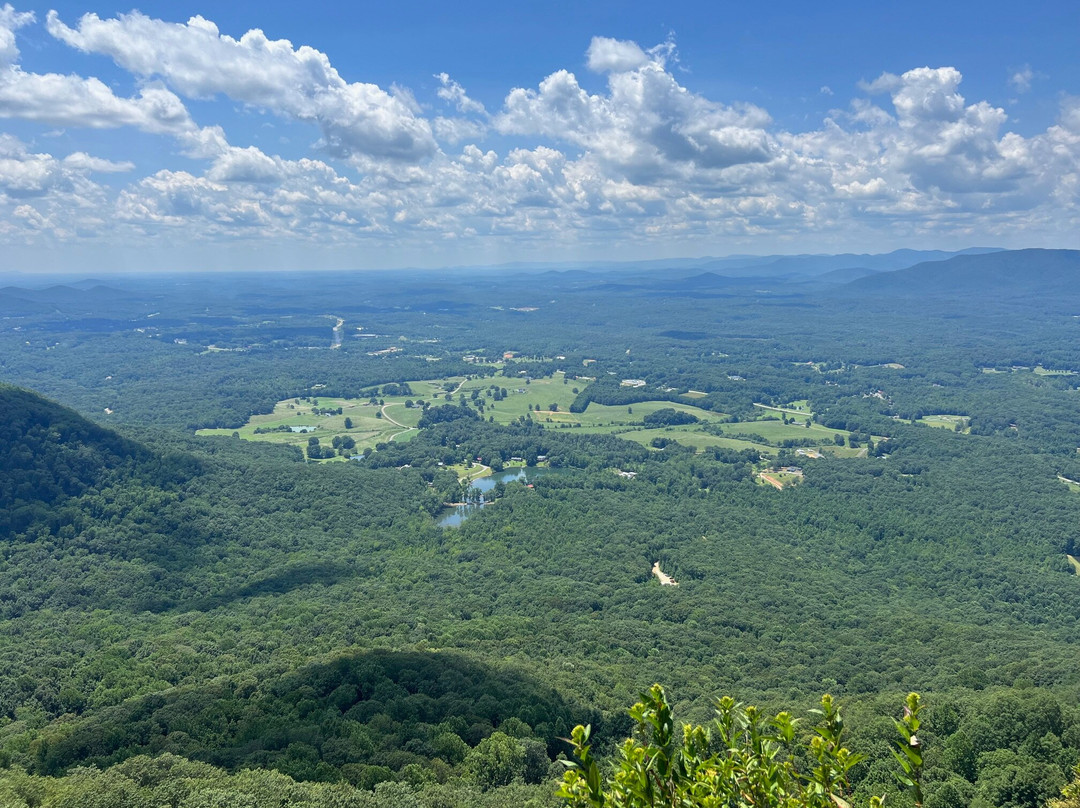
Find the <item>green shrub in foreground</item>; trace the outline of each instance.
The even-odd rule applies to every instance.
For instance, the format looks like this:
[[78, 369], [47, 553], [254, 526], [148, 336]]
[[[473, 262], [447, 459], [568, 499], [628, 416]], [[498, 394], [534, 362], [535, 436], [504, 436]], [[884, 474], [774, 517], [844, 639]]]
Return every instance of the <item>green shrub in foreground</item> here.
[[[636, 734], [621, 745], [613, 772], [605, 778], [590, 751], [590, 727], [576, 726], [571, 739], [577, 760], [569, 763], [559, 794], [569, 808], [652, 808], [659, 805], [686, 808], [713, 808], [739, 806], [798, 808], [847, 808], [848, 772], [863, 758], [843, 747], [843, 719], [831, 696], [822, 697], [819, 721], [807, 738], [800, 738], [798, 720], [785, 712], [769, 718], [753, 706], [741, 706], [728, 696], [717, 701], [717, 716], [711, 727], [684, 725], [680, 743], [664, 689], [655, 684], [630, 711], [636, 725]], [[918, 805], [922, 804], [921, 784], [922, 754], [918, 737], [920, 702], [918, 694], [910, 694], [898, 728], [901, 737], [894, 752], [903, 772], [896, 777]], [[871, 797], [871, 808], [881, 808], [883, 798]]]

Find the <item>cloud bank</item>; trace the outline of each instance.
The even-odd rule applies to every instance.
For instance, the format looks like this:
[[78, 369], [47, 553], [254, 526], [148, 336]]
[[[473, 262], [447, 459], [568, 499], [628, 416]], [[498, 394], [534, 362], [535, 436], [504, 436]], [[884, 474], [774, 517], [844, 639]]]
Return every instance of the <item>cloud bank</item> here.
[[[90, 13], [70, 24], [51, 11], [42, 25], [50, 36], [77, 52], [107, 57], [130, 78], [136, 91], [125, 97], [95, 76], [27, 72], [20, 67], [19, 35], [38, 20], [7, 5], [0, 8], [0, 118], [78, 130], [112, 130], [164, 137], [197, 168], [166, 160], [155, 166], [98, 158], [83, 151], [54, 156], [8, 134], [0, 138], [0, 241], [29, 245], [84, 239], [189, 243], [251, 239], [348, 247], [405, 244], [421, 249], [493, 243], [571, 249], [617, 242], [642, 245], [787, 243], [886, 234], [890, 240], [950, 238], [1003, 242], [1019, 229], [1052, 241], [1076, 230], [1080, 181], [1080, 100], [1064, 95], [1056, 123], [1027, 137], [1011, 131], [1005, 109], [962, 96], [962, 75], [953, 67], [920, 67], [861, 83], [848, 103], [805, 131], [786, 131], [757, 105], [709, 98], [684, 86], [672, 68], [673, 42], [646, 49], [637, 43], [595, 36], [584, 53], [588, 81], [563, 68], [526, 87], [508, 87], [501, 102], [488, 109], [447, 73], [438, 74], [432, 97], [419, 103], [409, 91], [344, 78], [325, 53], [252, 30], [235, 39], [201, 16], [176, 24], [134, 12], [106, 20]], [[313, 131], [308, 156], [289, 160], [249, 144], [234, 144], [220, 121], [196, 121], [187, 104], [220, 98]], [[1035, 74], [1026, 66], [1009, 77], [1017, 92], [1028, 89]]]

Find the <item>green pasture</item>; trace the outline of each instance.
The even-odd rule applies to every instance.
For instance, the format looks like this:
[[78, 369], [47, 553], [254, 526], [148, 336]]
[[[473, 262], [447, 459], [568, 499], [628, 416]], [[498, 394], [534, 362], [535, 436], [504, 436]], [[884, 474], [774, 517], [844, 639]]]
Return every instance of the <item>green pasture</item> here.
[[680, 427], [669, 427], [635, 430], [623, 433], [620, 437], [649, 446], [654, 439], [660, 437], [676, 441], [682, 445], [691, 447], [699, 451], [711, 448], [724, 448], [738, 450], [753, 449], [763, 454], [774, 455], [778, 450], [772, 447], [730, 437], [716, 436], [703, 431], [698, 427], [692, 425]]
[[[416, 427], [422, 415], [422, 409], [417, 406], [410, 408], [405, 406], [404, 401], [392, 401], [388, 398], [384, 398], [387, 403], [382, 409], [384, 418], [400, 423], [405, 427]], [[430, 399], [421, 397], [425, 401], [431, 400]]]
[[[447, 392], [445, 385], [452, 384], [456, 387], [467, 380], [461, 375], [441, 378], [407, 382], [413, 391], [412, 400], [421, 399], [425, 401], [434, 401], [436, 397], [444, 397]], [[405, 400], [400, 397], [395, 397], [395, 400]], [[386, 398], [387, 404], [392, 399]]]
[[[432, 400], [434, 389], [441, 390], [442, 380], [411, 383], [413, 396], [380, 396], [386, 406], [373, 405], [364, 400], [314, 396], [308, 401], [293, 398], [277, 402], [272, 413], [253, 416], [248, 423], [238, 429], [204, 429], [196, 431], [198, 435], [231, 435], [236, 431], [241, 439], [296, 446], [302, 450], [306, 448], [311, 437], [318, 437], [322, 445], [329, 445], [335, 436], [350, 435], [356, 442], [356, 453], [382, 442], [409, 440], [415, 433], [415, 426], [422, 413], [420, 407], [406, 408], [405, 400]], [[274, 428], [280, 426], [313, 426], [315, 431], [305, 433], [283, 432], [255, 433], [257, 428]], [[342, 408], [342, 415], [313, 415], [312, 411], [314, 406], [331, 409]], [[345, 428], [345, 418], [351, 419], [352, 428]]]
[[864, 457], [868, 454], [865, 446], [857, 448], [852, 448], [848, 446], [824, 445], [817, 448], [821, 453], [841, 458], [853, 458]]
[[[239, 430], [219, 429], [198, 430], [200, 435], [230, 435], [236, 430], [241, 438], [295, 446], [303, 450], [312, 436], [319, 438], [322, 445], [329, 445], [335, 436], [351, 435], [359, 452], [383, 442], [408, 440], [416, 434], [415, 428], [422, 415], [421, 407], [406, 407], [406, 400], [429, 402], [433, 405], [447, 403], [446, 396], [452, 394], [452, 402], [471, 401], [474, 390], [485, 404], [484, 417], [505, 424], [527, 416], [551, 429], [570, 428], [597, 434], [613, 434], [647, 445], [660, 436], [700, 450], [711, 448], [752, 449], [773, 456], [778, 450], [745, 436], [756, 434], [772, 443], [810, 438], [823, 450], [837, 456], [857, 456], [861, 450], [835, 446], [834, 436], [840, 434], [846, 439], [848, 433], [812, 423], [808, 427], [803, 424], [810, 414], [807, 400], [790, 402], [785, 411], [794, 416], [796, 423], [786, 424], [778, 419], [726, 423], [728, 416], [682, 403], [663, 401], [648, 401], [616, 406], [591, 404], [584, 413], [570, 413], [570, 406], [588, 381], [566, 379], [561, 372], [547, 379], [506, 376], [468, 378], [460, 376], [408, 382], [413, 394], [406, 396], [379, 396], [384, 405], [333, 397], [314, 397], [310, 400], [290, 399], [278, 402], [272, 413], [255, 416]], [[710, 434], [697, 424], [642, 429], [642, 418], [661, 409], [672, 409], [694, 415], [703, 423], [723, 423], [723, 435]], [[281, 426], [314, 426], [311, 433], [271, 432], [256, 434], [255, 429]], [[342, 409], [342, 415], [312, 415], [312, 407]], [[493, 386], [508, 391], [500, 402], [488, 395]], [[350, 417], [352, 426], [346, 430], [344, 420]]]
[[1080, 483], [1068, 478], [1059, 475], [1058, 479], [1067, 486], [1070, 491], [1074, 493], [1080, 493]]
[[[639, 423], [645, 415], [667, 408], [693, 414], [703, 421], [716, 420], [727, 416], [689, 405], [664, 401], [645, 401], [629, 405], [609, 406], [591, 403], [584, 413], [570, 413], [570, 407], [578, 395], [573, 390], [583, 390], [589, 382], [571, 379], [564, 382], [564, 375], [560, 372], [549, 378], [531, 378], [527, 383], [524, 375], [519, 378], [500, 376], [467, 380], [454, 400], [458, 401], [461, 393], [469, 400], [473, 390], [478, 390], [485, 403], [485, 417], [493, 416], [496, 423], [509, 423], [526, 414], [546, 426], [564, 424], [581, 424], [581, 428], [590, 432], [609, 431], [606, 427], [616, 427]], [[485, 393], [493, 385], [507, 390], [507, 397], [497, 403]], [[557, 405], [557, 410], [550, 409], [552, 404]]]
[[781, 413], [798, 417], [798, 416], [811, 417], [813, 414], [809, 407], [808, 400], [799, 400], [787, 404], [782, 407], [774, 406], [758, 403], [754, 403], [754, 407], [769, 412]]
[[753, 433], [773, 442], [781, 442], [785, 440], [809, 439], [822, 444], [834, 443], [836, 435], [840, 435], [846, 440], [849, 433], [843, 430], [832, 429], [813, 422], [807, 428], [804, 418], [797, 418], [795, 423], [784, 424], [781, 420], [769, 420], [743, 421], [736, 423], [724, 424], [722, 428], [726, 435], [735, 436], [740, 434]]
[[961, 431], [968, 432], [969, 416], [958, 414], [937, 414], [924, 416], [915, 422], [924, 424], [931, 427], [944, 428], [955, 430], [958, 423], [961, 427]]
[[462, 463], [445, 466], [444, 468], [455, 473], [458, 477], [459, 481], [471, 481], [490, 474], [492, 469], [488, 466], [478, 463], [473, 463], [470, 467]]
[[[553, 422], [557, 422], [555, 416], [566, 415], [567, 419], [581, 423], [584, 428], [623, 424], [640, 423], [645, 416], [662, 409], [672, 409], [694, 415], [702, 421], [715, 421], [727, 417], [722, 414], [712, 412], [690, 405], [664, 401], [646, 401], [624, 406], [610, 406], [591, 403], [584, 413], [573, 414], [560, 412], [552, 414]], [[541, 421], [545, 420], [548, 414], [541, 412]]]
[[1040, 365], [1033, 368], [1033, 373], [1037, 375], [1048, 376], [1071, 376], [1076, 375], [1076, 372], [1071, 370], [1057, 369], [1049, 369]]
[[804, 399], [800, 400], [794, 400], [783, 405], [780, 409], [790, 413], [794, 412], [808, 415], [812, 415], [812, 411], [808, 399]]
[[[554, 403], [561, 413], [567, 412], [578, 394], [573, 393], [574, 388], [582, 389], [589, 383], [580, 381], [569, 380], [564, 384], [564, 374], [558, 373], [550, 378], [528, 378], [524, 375], [500, 376], [467, 380], [453, 400], [457, 403], [462, 393], [469, 401], [473, 390], [478, 390], [485, 404], [485, 417], [493, 416], [496, 423], [509, 423], [530, 412], [529, 407], [539, 406], [542, 411], [540, 415], [534, 412], [532, 418], [538, 418]], [[487, 391], [493, 386], [507, 390], [507, 395], [503, 400], [496, 402], [493, 397], [487, 397]]]
[[[297, 446], [305, 450], [310, 437], [319, 437], [321, 445], [329, 445], [335, 436], [350, 435], [356, 442], [356, 452], [375, 447], [378, 443], [410, 440], [416, 433], [415, 428], [422, 414], [421, 407], [407, 407], [405, 401], [426, 401], [434, 405], [446, 403], [445, 396], [468, 380], [463, 376], [409, 381], [412, 394], [399, 396], [379, 395], [383, 405], [369, 404], [367, 399], [352, 399], [313, 395], [307, 400], [292, 398], [277, 402], [272, 413], [253, 416], [248, 423], [238, 429], [199, 429], [197, 435], [231, 435], [237, 431], [241, 439]], [[255, 433], [256, 428], [274, 428], [279, 426], [315, 426], [315, 431], [307, 433], [279, 432]], [[342, 415], [312, 415], [314, 406], [331, 409], [342, 408]], [[470, 380], [469, 384], [476, 386], [492, 384], [492, 380]], [[345, 429], [345, 418], [351, 418], [352, 428]]]

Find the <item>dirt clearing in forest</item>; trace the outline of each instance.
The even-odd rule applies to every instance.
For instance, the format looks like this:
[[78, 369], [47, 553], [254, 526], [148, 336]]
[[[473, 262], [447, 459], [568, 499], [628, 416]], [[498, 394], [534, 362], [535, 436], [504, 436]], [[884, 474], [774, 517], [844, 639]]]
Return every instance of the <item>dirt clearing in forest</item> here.
[[677, 582], [661, 570], [659, 561], [655, 561], [652, 570], [652, 574], [656, 576], [662, 586], [678, 586]]

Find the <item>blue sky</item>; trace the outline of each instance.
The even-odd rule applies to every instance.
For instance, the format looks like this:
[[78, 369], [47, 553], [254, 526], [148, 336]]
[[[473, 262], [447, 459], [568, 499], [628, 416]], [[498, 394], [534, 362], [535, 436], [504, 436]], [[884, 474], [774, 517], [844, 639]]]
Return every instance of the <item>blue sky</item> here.
[[0, 5], [0, 270], [312, 269], [481, 264], [502, 262], [996, 246], [1080, 247], [1080, 79], [1074, 47], [1080, 7], [1072, 3], [914, 2], [895, 4], [722, 3], [549, 2], [205, 4], [186, 1], [125, 6], [73, 3]]

